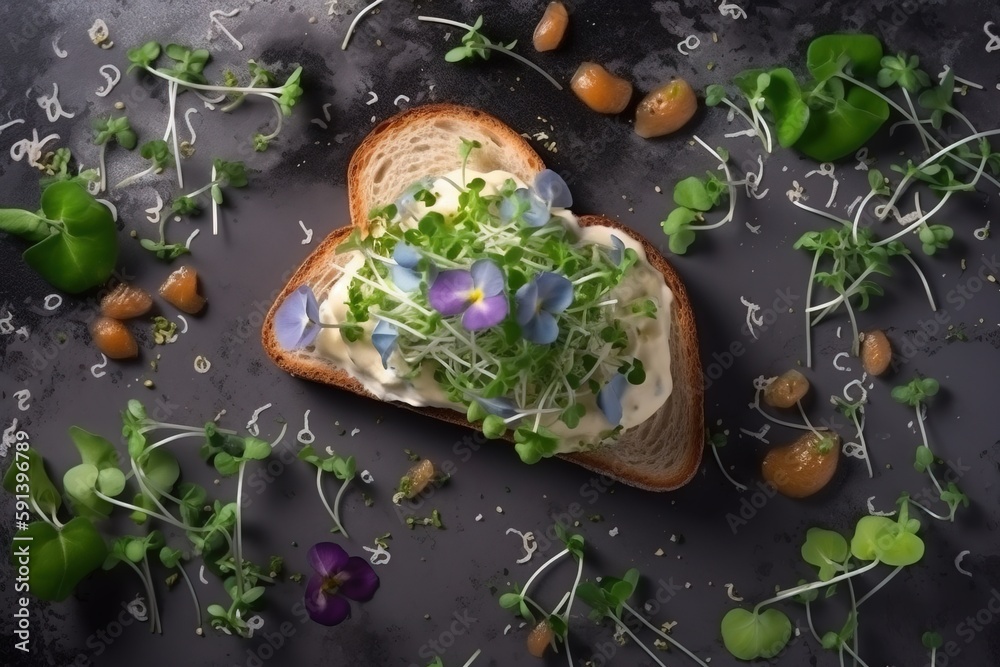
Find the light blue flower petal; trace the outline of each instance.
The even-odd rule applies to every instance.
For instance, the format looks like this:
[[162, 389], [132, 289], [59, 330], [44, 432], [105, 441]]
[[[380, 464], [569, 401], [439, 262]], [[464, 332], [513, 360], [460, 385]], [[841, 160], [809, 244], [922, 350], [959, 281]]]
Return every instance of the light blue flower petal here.
[[519, 209], [519, 199], [513, 194], [502, 199], [499, 205], [498, 212], [501, 222], [507, 224], [514, 220], [518, 213]]
[[562, 312], [573, 302], [574, 296], [572, 283], [562, 275], [550, 272], [542, 272], [532, 281], [537, 283], [538, 299], [541, 309], [554, 314]]
[[462, 326], [469, 331], [476, 331], [492, 327], [500, 323], [508, 315], [509, 307], [506, 295], [502, 294], [484, 298], [480, 301], [469, 306], [465, 311], [462, 317]]
[[430, 190], [433, 186], [434, 180], [431, 178], [424, 178], [410, 186], [395, 202], [398, 214], [405, 217], [406, 216], [417, 217], [419, 210], [418, 206], [422, 206], [422, 202], [417, 202], [414, 195], [421, 190]]
[[610, 238], [612, 243], [612, 249], [609, 253], [609, 257], [612, 263], [616, 266], [620, 266], [624, 258], [625, 243], [617, 236], [612, 234]]
[[551, 215], [548, 205], [537, 197], [529, 193], [528, 198], [529, 206], [528, 210], [524, 212], [522, 218], [529, 227], [539, 227], [544, 225], [549, 222]]
[[549, 169], [547, 169], [538, 173], [535, 178], [534, 185], [534, 189], [538, 196], [551, 207], [571, 208], [573, 202], [571, 193], [568, 186], [559, 174]]
[[398, 242], [394, 248], [392, 256], [393, 260], [400, 266], [410, 269], [415, 269], [421, 257], [418, 251], [412, 246], [405, 242]]
[[388, 369], [388, 360], [395, 348], [398, 337], [398, 332], [396, 327], [383, 320], [379, 320], [372, 332], [371, 337], [372, 343], [380, 355], [382, 363], [384, 368]]
[[481, 290], [485, 297], [492, 297], [502, 293], [505, 286], [505, 277], [501, 269], [491, 261], [487, 259], [480, 259], [472, 264], [470, 271], [473, 280], [474, 288]]
[[518, 324], [523, 326], [536, 315], [539, 309], [538, 296], [538, 286], [536, 280], [532, 280], [519, 288], [515, 294], [515, 300], [516, 310], [515, 317]]
[[469, 271], [458, 269], [441, 271], [434, 280], [428, 292], [428, 298], [430, 305], [442, 315], [448, 316], [461, 314], [469, 304], [469, 293], [474, 287], [474, 281]]
[[420, 287], [421, 281], [421, 277], [420, 273], [412, 269], [401, 266], [390, 266], [390, 276], [393, 283], [401, 290], [405, 292], [411, 292], [415, 291]]
[[516, 403], [511, 399], [506, 397], [488, 398], [477, 397], [474, 399], [489, 413], [500, 417], [506, 419], [513, 417], [520, 412]]
[[311, 289], [307, 286], [303, 285], [287, 296], [278, 308], [274, 317], [276, 339], [281, 347], [288, 350], [292, 350], [305, 347], [312, 343], [319, 332], [319, 328], [314, 322], [318, 320], [318, 305]]
[[628, 386], [627, 380], [624, 374], [618, 373], [597, 393], [597, 404], [607, 420], [614, 426], [620, 425], [623, 415], [622, 402], [622, 398]]
[[521, 326], [523, 338], [532, 343], [542, 345], [547, 345], [552, 343], [558, 338], [559, 332], [558, 324], [552, 314], [542, 310]]

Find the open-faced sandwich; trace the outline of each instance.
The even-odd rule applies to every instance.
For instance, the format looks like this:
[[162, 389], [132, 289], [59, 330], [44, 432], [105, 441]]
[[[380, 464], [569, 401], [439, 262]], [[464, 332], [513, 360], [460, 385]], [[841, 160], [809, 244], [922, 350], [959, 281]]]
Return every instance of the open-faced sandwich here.
[[671, 490], [689, 481], [699, 465], [703, 444], [703, 392], [694, 317], [680, 278], [650, 243], [621, 224], [599, 216], [573, 216], [569, 189], [515, 131], [483, 112], [452, 105], [432, 105], [403, 113], [377, 126], [355, 151], [348, 171], [351, 224], [333, 232], [298, 269], [273, 306], [263, 326], [263, 345], [275, 362], [289, 373], [375, 398], [398, 403], [440, 419], [481, 429], [487, 437], [513, 440], [517, 452], [526, 463], [557, 455], [623, 482], [651, 490]]

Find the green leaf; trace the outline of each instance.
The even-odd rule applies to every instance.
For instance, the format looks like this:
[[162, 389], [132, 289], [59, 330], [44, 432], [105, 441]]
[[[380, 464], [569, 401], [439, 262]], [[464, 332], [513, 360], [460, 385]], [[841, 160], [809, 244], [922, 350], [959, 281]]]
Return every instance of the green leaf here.
[[892, 566], [904, 566], [914, 564], [922, 558], [924, 551], [923, 541], [914, 533], [908, 529], [912, 526], [899, 524], [886, 517], [866, 516], [859, 519], [851, 545], [851, 553], [860, 560], [867, 561], [878, 560]]
[[921, 445], [916, 448], [914, 466], [918, 472], [924, 472], [933, 464], [934, 456], [931, 450], [927, 446]]
[[500, 606], [505, 609], [514, 609], [520, 605], [522, 598], [521, 594], [513, 593], [505, 593], [500, 596], [499, 601]]
[[727, 92], [723, 86], [716, 84], [711, 84], [705, 89], [706, 105], [712, 107], [716, 106], [727, 98]]
[[590, 616], [593, 620], [599, 620], [610, 615], [611, 609], [605, 596], [605, 591], [597, 585], [591, 582], [583, 582], [577, 586], [576, 592], [577, 598], [592, 608]]
[[129, 71], [135, 67], [150, 67], [160, 55], [161, 49], [160, 44], [154, 41], [150, 41], [138, 47], [127, 50], [127, 57], [130, 63]]
[[725, 646], [734, 657], [742, 660], [769, 659], [781, 652], [790, 639], [792, 631], [791, 622], [785, 614], [775, 609], [767, 609], [760, 615], [744, 609], [737, 608], [729, 611], [722, 620], [721, 629]]
[[664, 233], [671, 236], [677, 234], [686, 229], [687, 226], [698, 220], [698, 214], [687, 208], [681, 207], [673, 210], [661, 224]]
[[76, 513], [82, 517], [97, 519], [106, 517], [111, 511], [112, 505], [96, 495], [96, 491], [100, 472], [97, 467], [91, 464], [81, 464], [67, 470], [63, 478], [63, 487], [70, 499], [70, 503]]
[[262, 460], [270, 456], [272, 450], [269, 443], [258, 438], [252, 437], [248, 437], [244, 439], [244, 449], [240, 459], [245, 460]]
[[64, 223], [60, 233], [49, 236], [24, 252], [24, 260], [47, 281], [58, 289], [75, 294], [102, 284], [110, 277], [114, 269], [118, 253], [117, 232], [110, 210], [91, 196], [82, 185], [69, 181], [60, 181], [48, 186], [42, 193], [41, 204], [43, 213], [47, 219]]
[[124, 490], [126, 482], [124, 474], [119, 468], [110, 467], [99, 470], [96, 486], [100, 492], [109, 497], [116, 497]]
[[482, 426], [483, 434], [490, 439], [497, 439], [503, 437], [507, 430], [507, 426], [502, 418], [496, 415], [488, 415], [483, 419]]
[[883, 48], [879, 39], [871, 34], [832, 34], [816, 38], [809, 45], [807, 52], [807, 67], [815, 79], [822, 81], [830, 78], [843, 71], [849, 71], [856, 77], [862, 79], [875, 76], [880, 68], [883, 55]]
[[118, 465], [118, 454], [113, 445], [106, 439], [76, 426], [70, 426], [69, 434], [79, 452], [83, 463], [88, 463], [100, 469]]
[[873, 136], [889, 117], [889, 105], [885, 100], [862, 88], [855, 87], [850, 89], [845, 98], [834, 103], [832, 108], [825, 110], [813, 110], [810, 115], [808, 125], [793, 147], [807, 156], [821, 162], [831, 162], [853, 154]]
[[[33, 448], [28, 448], [25, 454], [27, 458], [27, 471], [19, 470], [20, 454], [16, 463], [9, 466], [3, 478], [3, 488], [11, 494], [20, 494], [23, 490], [18, 488], [19, 484], [24, 484], [28, 489], [28, 494], [43, 512], [50, 516], [54, 515], [61, 506], [62, 502], [61, 496], [46, 472], [43, 457]], [[17, 480], [20, 474], [23, 481]]]
[[252, 604], [262, 597], [265, 592], [265, 588], [262, 586], [256, 586], [244, 592], [241, 596], [241, 602], [248, 605]]
[[688, 229], [684, 229], [671, 236], [667, 245], [673, 253], [680, 255], [685, 254], [690, 246], [694, 242], [696, 235], [694, 231]]
[[150, 492], [158, 498], [164, 494], [170, 494], [180, 475], [180, 468], [175, 456], [161, 446], [149, 451], [145, 457], [138, 463]]
[[673, 193], [673, 200], [679, 206], [696, 211], [707, 211], [714, 207], [714, 202], [706, 190], [705, 184], [701, 179], [691, 176], [680, 181], [675, 185]]
[[[31, 539], [28, 560], [28, 584], [33, 595], [42, 600], [51, 601], [61, 601], [67, 599], [81, 580], [102, 565], [107, 553], [107, 547], [103, 539], [88, 519], [81, 517], [75, 517], [58, 530], [45, 522], [35, 522], [17, 533], [13, 545], [30, 543], [16, 538]], [[18, 564], [15, 559], [16, 546], [12, 546], [12, 563]]]
[[40, 242], [50, 235], [49, 226], [44, 223], [44, 218], [28, 211], [17, 209], [0, 209], [0, 230], [23, 238], [31, 242]]
[[821, 581], [829, 581], [836, 573], [841, 565], [847, 558], [849, 551], [847, 540], [837, 532], [816, 528], [810, 528], [807, 532], [806, 540], [801, 549], [801, 555], [806, 562], [819, 568], [819, 576]]
[[939, 633], [933, 632], [925, 632], [921, 637], [921, 641], [924, 647], [928, 649], [938, 649], [942, 647], [944, 642], [942, 637]]
[[769, 71], [770, 81], [764, 95], [765, 106], [774, 114], [777, 138], [781, 147], [791, 147], [800, 138], [808, 125], [811, 113], [810, 108], [803, 99], [801, 90], [794, 74], [788, 68], [779, 68]]

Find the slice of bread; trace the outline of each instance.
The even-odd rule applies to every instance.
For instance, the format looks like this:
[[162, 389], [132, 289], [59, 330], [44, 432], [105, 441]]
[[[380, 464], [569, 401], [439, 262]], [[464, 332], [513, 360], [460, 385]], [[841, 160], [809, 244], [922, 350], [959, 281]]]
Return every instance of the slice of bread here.
[[[263, 347], [278, 366], [294, 375], [371, 397], [361, 383], [323, 357], [307, 350], [284, 350], [277, 342], [274, 329], [274, 311], [287, 295], [305, 283], [322, 299], [340, 274], [333, 266], [347, 262], [345, 257], [336, 255], [336, 247], [348, 237], [354, 227], [366, 225], [369, 210], [393, 201], [413, 183], [422, 178], [444, 174], [461, 166], [458, 148], [460, 138], [477, 140], [483, 146], [472, 153], [468, 167], [477, 171], [508, 170], [529, 184], [545, 164], [519, 135], [489, 114], [453, 105], [432, 105], [405, 112], [381, 124], [358, 147], [349, 166], [349, 195], [352, 224], [332, 232], [301, 265], [274, 303], [262, 327]], [[599, 216], [582, 216], [581, 225], [608, 225], [640, 242], [651, 265], [660, 272], [674, 295], [669, 343], [674, 390], [663, 406], [649, 420], [623, 433], [616, 443], [587, 452], [561, 455], [568, 460], [616, 480], [648, 490], [665, 491], [681, 487], [693, 477], [700, 464], [704, 443], [703, 387], [695, 320], [682, 280], [650, 242], [618, 222]], [[473, 428], [462, 413], [444, 408], [417, 408], [399, 404], [423, 414]]]

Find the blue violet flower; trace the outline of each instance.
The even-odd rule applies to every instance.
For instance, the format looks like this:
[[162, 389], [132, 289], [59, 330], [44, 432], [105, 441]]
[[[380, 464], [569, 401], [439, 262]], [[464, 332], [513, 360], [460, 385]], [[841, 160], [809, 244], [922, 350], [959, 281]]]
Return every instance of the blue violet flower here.
[[515, 297], [516, 305], [516, 321], [521, 327], [523, 337], [530, 342], [543, 345], [552, 343], [558, 338], [559, 330], [555, 315], [565, 310], [573, 302], [574, 296], [572, 283], [563, 276], [549, 272], [542, 272], [517, 290]]
[[621, 373], [617, 373], [597, 394], [597, 404], [607, 420], [614, 426], [620, 425], [623, 417], [622, 399], [628, 386], [628, 382], [626, 376]]
[[462, 324], [465, 329], [472, 331], [485, 329], [500, 323], [507, 315], [509, 311], [508, 299], [504, 293], [505, 277], [501, 269], [488, 259], [476, 260], [469, 270], [457, 269], [443, 271], [436, 276], [428, 292], [428, 299], [432, 307], [444, 316], [462, 315]]

